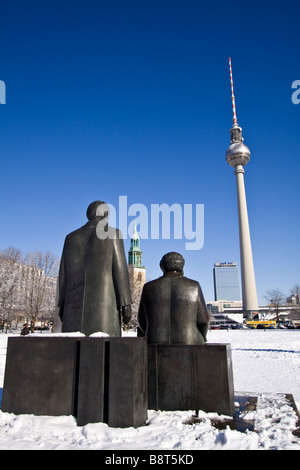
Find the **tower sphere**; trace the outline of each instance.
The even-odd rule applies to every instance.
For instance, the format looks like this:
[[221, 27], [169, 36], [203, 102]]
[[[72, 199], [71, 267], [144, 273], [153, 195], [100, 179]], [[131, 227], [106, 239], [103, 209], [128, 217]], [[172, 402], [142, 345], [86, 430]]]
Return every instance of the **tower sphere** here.
[[240, 142], [235, 142], [230, 145], [226, 152], [226, 153], [225, 157], [227, 162], [230, 166], [235, 167], [238, 165], [240, 165], [244, 166], [249, 162], [250, 158], [250, 151], [249, 149], [244, 143]]

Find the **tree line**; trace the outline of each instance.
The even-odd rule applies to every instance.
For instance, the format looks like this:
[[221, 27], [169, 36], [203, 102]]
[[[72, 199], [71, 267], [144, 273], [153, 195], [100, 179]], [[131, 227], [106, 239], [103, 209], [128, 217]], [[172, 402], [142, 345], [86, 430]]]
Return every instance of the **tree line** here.
[[8, 247], [0, 252], [0, 327], [8, 330], [11, 326], [12, 322], [25, 322], [30, 324], [32, 331], [38, 319], [46, 321], [53, 321], [55, 312], [56, 289], [59, 266], [59, 259], [54, 255], [48, 252], [34, 251], [23, 256], [19, 249], [12, 247]]
[[270, 307], [275, 312], [276, 316], [277, 325], [279, 326], [280, 320], [280, 313], [284, 308], [286, 306], [290, 306], [294, 307], [294, 311], [299, 315], [300, 311], [300, 284], [295, 284], [290, 290], [290, 302], [286, 302], [288, 301], [287, 295], [279, 288], [268, 290], [264, 296], [267, 302]]
[[[12, 322], [24, 322], [28, 323], [33, 331], [36, 321], [42, 320], [50, 322], [54, 321], [56, 305], [56, 290], [60, 259], [49, 252], [34, 251], [29, 253], [24, 256], [19, 249], [13, 247], [9, 247], [0, 251], [0, 328], [8, 330], [11, 326]], [[269, 306], [275, 310], [278, 320], [280, 311], [286, 303], [286, 295], [279, 289], [273, 289], [266, 292], [265, 298]], [[136, 279], [130, 279], [133, 302], [132, 307], [132, 317], [131, 326], [136, 327], [137, 323], [137, 313], [140, 296], [143, 285]], [[295, 310], [299, 311], [300, 307], [300, 284], [295, 284], [290, 290], [290, 294], [294, 296], [295, 304]]]
[[[277, 289], [272, 289], [267, 291], [264, 297], [269, 305], [274, 307], [278, 307], [283, 306], [289, 304], [287, 301], [288, 299], [287, 295], [280, 289], [276, 288]], [[293, 303], [296, 307], [300, 307], [300, 286], [299, 284], [295, 284], [290, 290], [290, 298], [293, 297]]]

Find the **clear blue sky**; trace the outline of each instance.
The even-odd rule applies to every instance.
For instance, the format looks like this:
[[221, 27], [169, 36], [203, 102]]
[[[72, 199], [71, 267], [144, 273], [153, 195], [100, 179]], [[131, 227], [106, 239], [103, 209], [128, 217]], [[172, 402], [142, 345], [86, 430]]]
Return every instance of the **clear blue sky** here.
[[186, 259], [185, 275], [199, 281], [207, 301], [213, 299], [212, 269], [215, 261], [239, 261], [239, 246], [236, 191], [234, 171], [225, 161], [225, 152], [229, 145], [232, 120], [228, 58], [232, 58], [233, 73], [238, 120], [253, 157], [245, 168], [245, 180], [259, 304], [263, 304], [266, 290], [278, 287], [288, 294], [291, 287], [300, 281], [299, 230], [300, 106], [292, 103], [292, 82], [300, 78], [300, 5], [299, 1], [207, 2], [192, 0], [26, 0], [2, 0], [1, 5], [0, 30], [0, 79], [6, 83], [6, 104], [0, 106], [0, 173], [1, 215], [0, 250], [12, 245], [26, 253], [33, 250], [48, 250], [60, 257], [65, 235], [84, 224], [86, 207], [94, 200], [101, 199], [118, 206], [119, 195], [127, 195], [129, 205], [135, 204], [205, 204], [204, 245], [200, 251], [185, 251], [185, 240], [141, 240], [148, 280], [160, 276], [159, 261], [167, 251], [180, 251]]

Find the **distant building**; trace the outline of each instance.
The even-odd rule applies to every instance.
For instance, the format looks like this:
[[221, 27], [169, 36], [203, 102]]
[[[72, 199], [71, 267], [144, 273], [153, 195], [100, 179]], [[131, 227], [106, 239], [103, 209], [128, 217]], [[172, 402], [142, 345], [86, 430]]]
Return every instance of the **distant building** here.
[[214, 289], [215, 301], [223, 300], [230, 301], [241, 301], [241, 296], [239, 280], [239, 275], [237, 263], [233, 262], [226, 262], [220, 263], [218, 262], [214, 264], [213, 272], [214, 282]]
[[57, 277], [47, 276], [42, 268], [38, 267], [37, 263], [33, 264], [36, 260], [33, 257], [32, 264], [26, 264], [23, 262], [17, 262], [0, 255], [0, 322], [9, 324], [16, 321], [31, 321], [35, 322], [38, 318], [48, 319], [52, 319], [54, 314]]
[[291, 296], [287, 297], [286, 302], [289, 305], [294, 305], [296, 306], [300, 304], [300, 302], [299, 295], [297, 294], [292, 294]]
[[210, 313], [216, 313], [229, 311], [232, 312], [241, 312], [242, 310], [242, 301], [230, 301], [222, 299], [221, 299], [217, 301], [210, 301], [207, 303], [207, 307]]

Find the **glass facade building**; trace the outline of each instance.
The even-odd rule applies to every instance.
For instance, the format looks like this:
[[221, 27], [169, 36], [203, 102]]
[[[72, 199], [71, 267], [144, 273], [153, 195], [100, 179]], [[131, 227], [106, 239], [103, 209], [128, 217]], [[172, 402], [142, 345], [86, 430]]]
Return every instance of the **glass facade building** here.
[[237, 263], [223, 262], [225, 263], [215, 263], [213, 271], [214, 279], [214, 287], [215, 301], [224, 299], [230, 301], [237, 301], [241, 300], [240, 284], [239, 279], [239, 275]]

